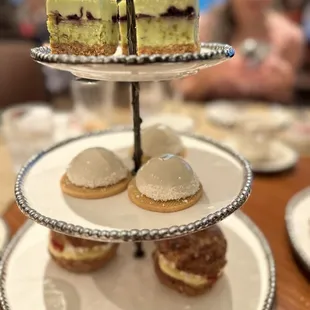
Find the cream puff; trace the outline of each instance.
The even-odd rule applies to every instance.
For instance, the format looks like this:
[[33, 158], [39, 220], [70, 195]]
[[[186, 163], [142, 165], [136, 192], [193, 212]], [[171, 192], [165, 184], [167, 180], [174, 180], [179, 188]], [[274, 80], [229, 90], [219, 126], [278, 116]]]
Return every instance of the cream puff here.
[[185, 148], [179, 135], [171, 128], [165, 125], [157, 124], [149, 127], [144, 128], [141, 133], [141, 142], [143, 153], [142, 162], [145, 163], [150, 159], [154, 157], [158, 157], [164, 154], [170, 154], [177, 155], [183, 157], [185, 156]]
[[53, 231], [50, 232], [48, 250], [53, 260], [61, 267], [71, 272], [78, 273], [85, 273], [95, 271], [105, 266], [116, 255], [118, 244], [114, 243], [107, 243], [82, 239], [74, 237], [70, 237]]
[[118, 194], [126, 189], [131, 178], [131, 174], [128, 169], [121, 160], [111, 151], [104, 148], [97, 147], [84, 150], [75, 157], [74, 157], [61, 180], [61, 188], [64, 193], [70, 196], [83, 199], [96, 199], [109, 197]]
[[131, 201], [137, 206], [150, 211], [168, 213], [183, 210], [192, 206], [198, 202], [202, 196], [203, 192], [202, 186], [197, 176], [190, 166], [185, 160], [178, 156], [169, 154], [167, 154], [160, 157], [150, 159], [146, 164], [141, 167], [136, 176], [130, 183], [128, 187], [128, 195]]
[[153, 254], [154, 265], [156, 274], [161, 283], [183, 294], [190, 296], [194, 296], [202, 294], [209, 290], [217, 281], [221, 276], [226, 263], [227, 242], [222, 232], [218, 226], [214, 226], [205, 230], [182, 237], [166, 240], [156, 242], [156, 249]]

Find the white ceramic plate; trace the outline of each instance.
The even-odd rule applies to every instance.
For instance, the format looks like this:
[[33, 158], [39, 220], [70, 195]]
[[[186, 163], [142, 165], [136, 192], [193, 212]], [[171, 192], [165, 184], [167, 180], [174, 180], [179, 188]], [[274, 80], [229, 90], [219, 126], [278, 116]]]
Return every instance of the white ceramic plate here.
[[195, 231], [214, 224], [228, 216], [243, 205], [250, 193], [251, 188], [252, 174], [248, 163], [236, 154], [223, 146], [206, 138], [190, 135], [182, 135], [182, 139], [187, 149], [186, 159], [197, 174], [204, 188], [204, 195], [196, 205], [188, 209], [173, 213], [157, 213], [144, 210], [130, 202], [126, 191], [118, 195], [104, 199], [90, 200], [76, 199], [62, 194], [59, 183], [61, 178], [73, 157], [83, 150], [91, 147], [100, 146], [116, 151], [130, 167], [132, 163], [128, 150], [133, 146], [133, 132], [125, 130], [113, 129], [113, 130], [94, 133], [89, 134], [63, 142], [50, 149], [39, 154], [26, 164], [17, 177], [15, 192], [17, 202], [22, 212], [35, 221], [57, 231], [86, 238], [93, 239], [124, 241], [156, 239], [163, 238]]
[[297, 122], [286, 131], [283, 137], [283, 141], [288, 144], [290, 145], [299, 152], [305, 154], [310, 154], [310, 120], [304, 120], [306, 121], [301, 121]]
[[294, 251], [302, 265], [310, 274], [310, 188], [306, 188], [294, 196], [289, 202], [286, 209], [286, 225], [290, 241]]
[[229, 45], [214, 43], [202, 43], [200, 53], [191, 53], [171, 55], [157, 55], [125, 56], [121, 54], [120, 49], [112, 56], [85, 56], [63, 55], [53, 55], [47, 46], [38, 47], [31, 50], [31, 57], [43, 65], [56, 69], [70, 72], [77, 77], [98, 80], [129, 82], [130, 81], [150, 81], [169, 80], [183, 77], [197, 73], [201, 69], [213, 66], [222, 62], [234, 56], [234, 49]]
[[87, 275], [74, 275], [63, 270], [50, 259], [47, 250], [48, 242], [48, 229], [34, 224], [24, 228], [13, 241], [5, 255], [0, 275], [1, 282], [0, 297], [3, 310], [37, 309], [44, 310], [60, 309], [77, 310], [95, 310], [99, 309], [112, 310], [155, 310], [159, 309], [180, 310], [270, 310], [274, 302], [275, 292], [275, 267], [271, 251], [262, 234], [250, 220], [242, 214], [232, 216], [223, 222], [221, 226], [228, 241], [228, 263], [223, 276], [210, 292], [200, 297], [190, 298], [182, 296], [159, 283], [153, 270], [151, 255], [153, 243], [145, 243], [146, 255], [145, 259], [135, 260], [132, 255], [133, 251], [132, 244], [127, 243], [120, 245], [118, 257], [105, 268], [99, 272]]
[[232, 101], [219, 100], [218, 101], [214, 101], [209, 103], [207, 103], [205, 111], [206, 113], [207, 118], [211, 121], [219, 125], [226, 126], [233, 126], [236, 122], [238, 116], [238, 112], [239, 110], [238, 105], [231, 102]]
[[[298, 154], [295, 150], [284, 144], [280, 142], [274, 142], [272, 145], [273, 150], [272, 152], [278, 155], [269, 160], [259, 162], [255, 162], [251, 163], [251, 167], [253, 172], [260, 173], [267, 173], [265, 174], [272, 173], [270, 174], [283, 172], [292, 168], [297, 164], [299, 158]], [[238, 145], [235, 139], [229, 139], [225, 141], [224, 140], [224, 144], [234, 149], [242, 154], [242, 150], [238, 149]]]
[[291, 113], [286, 109], [280, 106], [276, 105], [267, 106], [259, 111], [253, 107], [253, 109], [247, 107], [247, 103], [236, 103], [229, 101], [220, 100], [218, 101], [214, 101], [206, 105], [206, 115], [208, 119], [217, 124], [223, 126], [233, 126], [240, 122], [244, 120], [251, 119], [254, 117], [261, 117], [265, 120], [268, 119], [272, 120], [273, 125], [280, 130], [287, 127], [292, 123], [293, 117]]

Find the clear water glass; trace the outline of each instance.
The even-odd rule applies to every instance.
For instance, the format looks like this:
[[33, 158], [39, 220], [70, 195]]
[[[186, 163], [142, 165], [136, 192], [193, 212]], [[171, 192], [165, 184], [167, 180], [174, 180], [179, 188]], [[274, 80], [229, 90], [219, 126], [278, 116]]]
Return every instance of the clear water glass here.
[[113, 99], [114, 83], [111, 82], [95, 81], [84, 79], [74, 79], [71, 84], [71, 92], [74, 104], [74, 114], [78, 121], [82, 126], [86, 130], [92, 130], [101, 129], [105, 127], [110, 125], [111, 121], [111, 115], [113, 107]]
[[32, 156], [44, 149], [52, 145], [54, 141], [54, 126], [53, 111], [47, 104], [27, 104], [14, 106], [5, 110], [2, 114], [2, 130], [9, 152], [11, 156], [14, 170], [17, 174], [22, 165]]

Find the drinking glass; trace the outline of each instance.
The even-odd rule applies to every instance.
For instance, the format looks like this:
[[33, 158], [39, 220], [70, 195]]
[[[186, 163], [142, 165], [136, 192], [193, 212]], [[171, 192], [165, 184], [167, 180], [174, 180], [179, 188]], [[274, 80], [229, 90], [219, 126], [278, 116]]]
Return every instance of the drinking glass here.
[[2, 115], [2, 130], [12, 161], [15, 174], [20, 170], [21, 166], [32, 156], [43, 149], [52, 145], [54, 141], [54, 130], [53, 111], [48, 105], [35, 103], [33, 104], [26, 104], [13, 106], [4, 111]]
[[144, 82], [140, 83], [140, 113], [142, 117], [146, 117], [153, 116], [162, 112], [164, 108], [166, 103], [167, 97], [166, 93], [161, 82]]
[[92, 130], [101, 129], [107, 126], [111, 125], [111, 116], [113, 105], [113, 97], [114, 83], [110, 82], [95, 81], [84, 79], [78, 79], [73, 79], [71, 86], [71, 91], [74, 103], [74, 114], [85, 130]]

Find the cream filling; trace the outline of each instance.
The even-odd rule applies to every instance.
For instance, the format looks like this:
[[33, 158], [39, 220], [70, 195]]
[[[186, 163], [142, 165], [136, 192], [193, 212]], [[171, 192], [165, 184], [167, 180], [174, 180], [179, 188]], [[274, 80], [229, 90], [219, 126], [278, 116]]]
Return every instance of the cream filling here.
[[[188, 7], [194, 7], [197, 15], [198, 15], [199, 11], [199, 0], [135, 0], [135, 10], [136, 14], [144, 14], [154, 16], [158, 16], [163, 13], [166, 13], [169, 8], [173, 6], [180, 10], [184, 10]], [[120, 16], [126, 16], [126, 0], [122, 0], [119, 4], [119, 8]]]
[[204, 286], [205, 285], [209, 282], [207, 278], [205, 277], [193, 274], [179, 270], [176, 268], [175, 263], [171, 262], [165, 258], [162, 254], [159, 254], [158, 259], [158, 263], [161, 270], [164, 273], [170, 277], [183, 282], [188, 285], [196, 287]]
[[107, 244], [96, 246], [91, 248], [81, 247], [74, 247], [68, 243], [65, 244], [64, 247], [63, 251], [59, 251], [53, 247], [53, 245], [50, 241], [49, 246], [49, 250], [53, 256], [57, 258], [69, 260], [81, 261], [82, 260], [91, 260], [99, 258], [103, 256], [112, 248], [112, 244]]
[[118, 6], [117, 8], [116, 0], [47, 0], [46, 6], [46, 10], [47, 14], [54, 12], [52, 11], [57, 11], [64, 17], [69, 15], [76, 14], [79, 16], [81, 7], [83, 7], [84, 13], [82, 19], [87, 19], [86, 14], [87, 10], [91, 13], [94, 18], [103, 20], [108, 21], [112, 21], [112, 16], [116, 16], [118, 11]]

